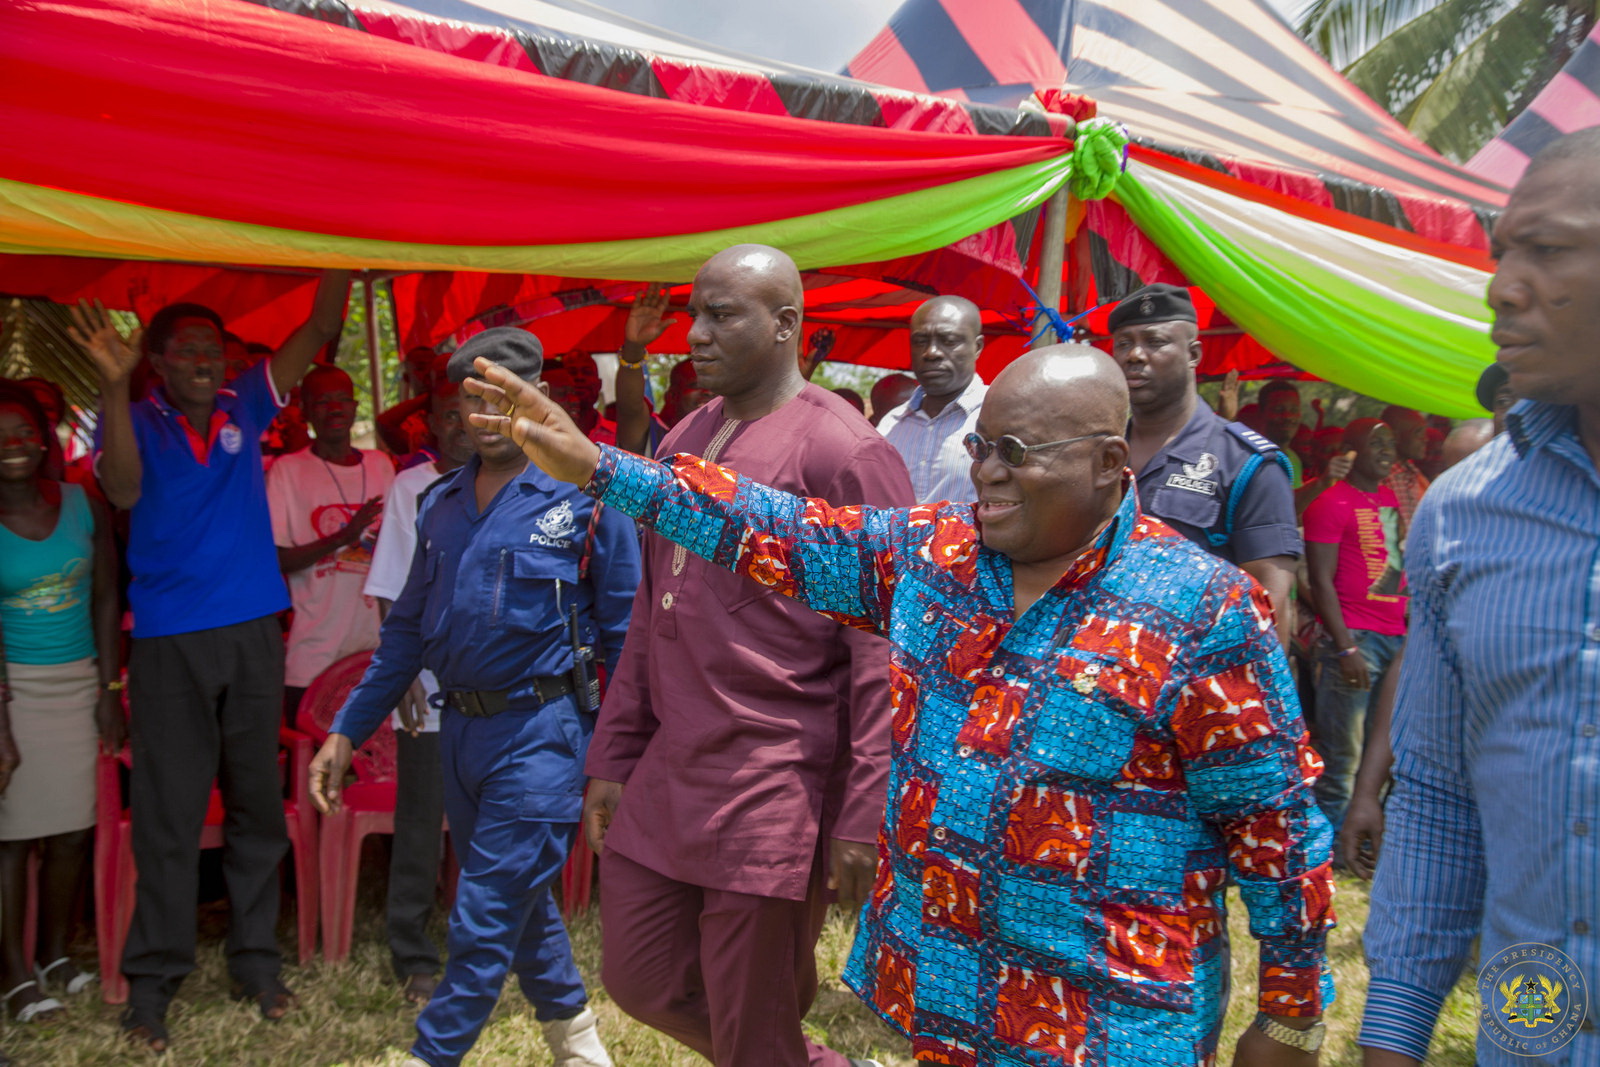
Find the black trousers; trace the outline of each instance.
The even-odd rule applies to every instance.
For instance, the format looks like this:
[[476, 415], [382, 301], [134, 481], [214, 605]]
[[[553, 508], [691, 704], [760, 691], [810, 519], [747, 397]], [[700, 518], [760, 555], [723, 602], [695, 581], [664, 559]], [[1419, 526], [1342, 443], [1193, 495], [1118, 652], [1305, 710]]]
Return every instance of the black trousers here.
[[282, 968], [275, 932], [279, 906], [278, 868], [288, 850], [277, 749], [283, 694], [284, 651], [282, 631], [275, 617], [270, 616], [225, 627], [133, 641], [129, 664], [132, 847], [138, 874], [134, 913], [121, 968], [130, 983], [130, 1006], [162, 1011], [195, 965], [199, 844], [213, 780], [219, 785], [225, 810], [223, 872], [231, 907], [227, 952], [229, 975], [253, 989], [273, 980]]
[[396, 730], [397, 788], [387, 899], [387, 933], [395, 974], [402, 978], [414, 973], [437, 974], [441, 966], [439, 950], [425, 930], [433, 909], [440, 868], [444, 809], [439, 736], [435, 731], [414, 735]]
[[298, 730], [297, 715], [299, 705], [308, 687], [295, 687], [285, 686], [283, 701], [283, 720], [286, 727], [292, 730]]

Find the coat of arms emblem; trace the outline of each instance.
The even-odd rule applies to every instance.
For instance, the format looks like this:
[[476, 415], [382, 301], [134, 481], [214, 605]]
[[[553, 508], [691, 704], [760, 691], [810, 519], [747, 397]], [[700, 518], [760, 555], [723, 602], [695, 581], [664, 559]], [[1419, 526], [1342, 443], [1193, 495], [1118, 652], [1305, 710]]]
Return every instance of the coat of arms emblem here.
[[1552, 1022], [1561, 1011], [1558, 998], [1563, 989], [1561, 981], [1530, 973], [1524, 977], [1514, 975], [1497, 988], [1506, 997], [1502, 1010], [1508, 1022], [1532, 1028], [1543, 1022]]

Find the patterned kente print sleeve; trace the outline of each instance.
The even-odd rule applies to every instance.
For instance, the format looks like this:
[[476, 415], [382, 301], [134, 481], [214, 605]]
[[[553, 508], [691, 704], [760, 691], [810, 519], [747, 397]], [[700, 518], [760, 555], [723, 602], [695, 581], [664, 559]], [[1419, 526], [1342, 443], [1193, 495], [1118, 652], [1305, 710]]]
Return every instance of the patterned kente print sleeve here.
[[1204, 553], [1163, 523], [1140, 515], [1131, 479], [1115, 520], [1054, 588], [1014, 621], [1010, 561], [980, 545], [970, 505], [835, 509], [771, 490], [689, 455], [656, 464], [606, 449], [589, 491], [704, 557], [796, 596], [843, 622], [883, 630], [892, 640], [893, 756], [877, 877], [844, 978], [884, 1019], [909, 1036], [920, 1059], [957, 1065], [1191, 1065], [1213, 1063], [1226, 1001], [1225, 881], [1232, 871], [1260, 948], [1260, 1009], [1286, 1016], [1318, 1015], [1334, 997], [1324, 938], [1333, 924], [1329, 829], [1309, 791], [1319, 771], [1263, 594], [1241, 571]]

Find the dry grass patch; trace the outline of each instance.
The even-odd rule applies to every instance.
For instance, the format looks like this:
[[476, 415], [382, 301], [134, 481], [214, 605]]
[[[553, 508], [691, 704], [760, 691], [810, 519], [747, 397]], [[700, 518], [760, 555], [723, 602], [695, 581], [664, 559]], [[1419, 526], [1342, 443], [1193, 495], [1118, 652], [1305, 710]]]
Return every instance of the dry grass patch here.
[[[335, 1067], [399, 1067], [412, 1038], [415, 1013], [402, 1003], [382, 941], [380, 877], [368, 877], [359, 907], [355, 946], [348, 964], [290, 967], [284, 976], [300, 997], [301, 1007], [282, 1023], [263, 1022], [252, 1008], [229, 1001], [222, 951], [222, 918], [203, 923], [199, 971], [188, 980], [168, 1019], [174, 1042], [161, 1067]], [[885, 1027], [838, 980], [854, 931], [848, 920], [836, 916], [826, 929], [818, 957], [824, 984], [806, 1024], [809, 1034], [850, 1056], [871, 1056], [893, 1067], [912, 1067], [908, 1044]], [[127, 1051], [119, 1036], [117, 1008], [79, 998], [65, 1023], [53, 1026], [7, 1026], [0, 1044], [21, 1067], [96, 1067], [155, 1059]], [[1354, 1043], [1367, 984], [1358, 937], [1367, 911], [1366, 884], [1343, 878], [1336, 903], [1342, 920], [1330, 947], [1340, 997], [1329, 1016], [1330, 1033], [1322, 1061], [1328, 1067], [1348, 1067], [1361, 1061]], [[474, 1067], [535, 1067], [550, 1063], [537, 1022], [512, 981], [468, 1063]], [[603, 1033], [620, 1067], [698, 1067], [705, 1062], [681, 1046], [622, 1015], [599, 988], [591, 987], [593, 1005], [602, 1018]], [[1230, 906], [1230, 929], [1234, 947], [1234, 995], [1220, 1063], [1230, 1062], [1234, 1037], [1254, 1015], [1255, 953], [1236, 892]], [[1472, 1065], [1475, 1027], [1472, 986], [1465, 982], [1450, 997], [1430, 1064]], [[593, 914], [573, 924], [572, 937], [584, 975], [598, 975], [600, 939]], [[280, 931], [286, 949], [292, 945], [292, 928], [284, 923]]]

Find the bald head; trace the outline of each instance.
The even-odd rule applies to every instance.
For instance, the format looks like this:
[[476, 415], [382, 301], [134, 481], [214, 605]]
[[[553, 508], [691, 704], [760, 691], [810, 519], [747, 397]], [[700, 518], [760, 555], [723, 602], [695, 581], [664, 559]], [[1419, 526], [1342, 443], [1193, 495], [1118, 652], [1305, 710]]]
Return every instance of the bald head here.
[[301, 394], [305, 403], [309, 404], [312, 396], [327, 392], [343, 392], [353, 395], [353, 381], [345, 371], [335, 366], [326, 364], [316, 364], [306, 373], [301, 382]]
[[1490, 418], [1476, 418], [1463, 421], [1453, 428], [1444, 440], [1441, 451], [1441, 461], [1444, 469], [1449, 469], [1489, 443], [1495, 435], [1494, 420]]
[[913, 314], [912, 323], [914, 329], [919, 319], [925, 319], [931, 315], [948, 314], [952, 320], [971, 330], [975, 336], [981, 331], [981, 311], [975, 303], [964, 297], [957, 295], [941, 295], [929, 299], [919, 306]]
[[734, 245], [715, 254], [704, 263], [697, 274], [696, 283], [709, 272], [729, 277], [745, 288], [772, 310], [788, 305], [802, 310], [804, 301], [803, 286], [799, 269], [789, 255], [774, 247], [756, 244]]
[[1121, 436], [1129, 419], [1128, 391], [1123, 374], [1113, 359], [1097, 348], [1082, 344], [1060, 344], [1033, 350], [1012, 362], [995, 379], [985, 400], [985, 414], [992, 402], [998, 401], [1006, 408], [1021, 403], [1037, 410], [1045, 421], [1039, 428], [1051, 435], [1049, 439], [1101, 432]]
[[[1121, 500], [1128, 447], [1123, 435], [1129, 416], [1128, 392], [1121, 369], [1106, 353], [1087, 345], [1065, 344], [1034, 350], [1011, 363], [994, 379], [983, 401], [975, 436], [991, 443], [973, 454], [985, 456], [973, 463], [972, 476], [978, 499], [977, 515], [985, 545], [1008, 556], [1015, 566], [1037, 568], [1048, 585], [1114, 515]], [[1003, 437], [1016, 438], [1007, 450]], [[1026, 448], [1018, 460], [1016, 443]]]
[[945, 406], [968, 388], [976, 372], [976, 363], [984, 343], [980, 310], [971, 301], [959, 296], [943, 295], [923, 302], [911, 316], [909, 340], [911, 368], [925, 395], [921, 409], [929, 417], [937, 416]]
[[798, 369], [797, 356], [803, 312], [803, 290], [799, 272], [791, 258], [775, 248], [761, 245], [737, 245], [713, 255], [697, 272], [686, 310], [691, 322], [687, 337], [698, 383], [710, 393], [723, 397], [727, 417], [745, 419], [761, 417], [800, 393], [806, 384]]

